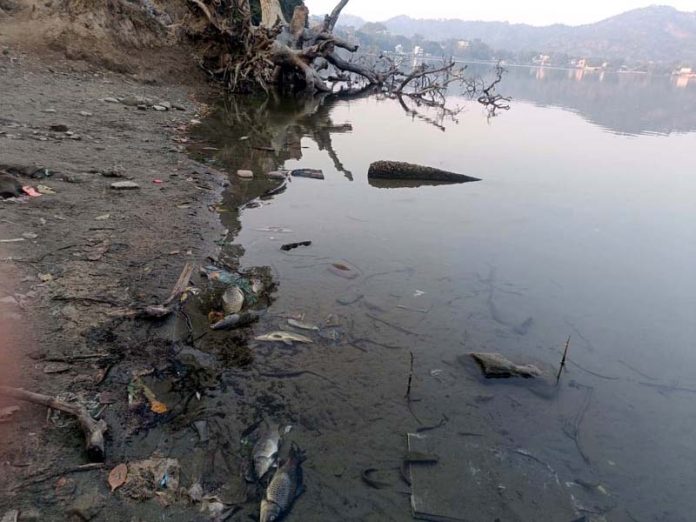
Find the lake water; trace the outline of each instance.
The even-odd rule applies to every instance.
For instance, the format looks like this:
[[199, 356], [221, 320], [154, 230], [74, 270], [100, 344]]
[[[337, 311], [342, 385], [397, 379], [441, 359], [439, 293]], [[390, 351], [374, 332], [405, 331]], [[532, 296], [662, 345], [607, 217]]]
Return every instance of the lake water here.
[[[407, 432], [431, 438], [441, 461], [422, 472], [416, 487], [440, 515], [465, 520], [547, 520], [690, 521], [696, 509], [696, 405], [696, 320], [696, 87], [671, 78], [515, 68], [506, 75], [500, 91], [513, 97], [511, 110], [489, 120], [478, 104], [454, 97], [465, 109], [443, 128], [405, 113], [396, 101], [372, 97], [349, 101], [234, 103], [212, 115], [201, 132], [216, 149], [214, 160], [230, 169], [251, 168], [258, 174], [276, 168], [322, 168], [327, 180], [293, 179], [285, 192], [235, 213], [235, 207], [270, 188], [268, 180], [234, 181], [219, 214], [230, 231], [228, 252], [242, 252], [241, 267], [269, 266], [277, 287], [268, 314], [241, 339], [254, 359], [250, 365], [223, 371], [224, 386], [211, 394], [209, 409], [224, 413], [232, 453], [240, 425], [267, 415], [294, 426], [291, 438], [308, 453], [304, 467], [307, 491], [297, 502], [287, 520], [411, 520], [410, 489], [399, 471], [406, 449]], [[370, 162], [384, 159], [414, 162], [475, 176], [483, 181], [461, 185], [394, 188], [372, 185], [366, 177]], [[497, 351], [517, 363], [533, 363], [554, 375], [569, 336], [568, 364], [558, 383], [483, 379], [468, 353]], [[309, 345], [263, 344], [252, 337], [287, 327], [290, 315], [322, 327]], [[502, 472], [472, 487], [473, 468], [486, 470], [489, 453], [519, 456], [523, 462], [500, 464]], [[311, 240], [311, 247], [282, 252], [282, 243]], [[413, 375], [409, 401], [405, 397], [413, 353]]]

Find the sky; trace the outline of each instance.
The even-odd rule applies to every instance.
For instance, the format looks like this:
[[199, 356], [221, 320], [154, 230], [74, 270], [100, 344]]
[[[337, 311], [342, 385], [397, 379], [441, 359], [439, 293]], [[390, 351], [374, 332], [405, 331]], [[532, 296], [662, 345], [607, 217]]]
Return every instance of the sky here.
[[[669, 5], [683, 11], [696, 11], [696, 0], [584, 0], [580, 2], [564, 2], [556, 0], [479, 0], [475, 1], [455, 0], [350, 0], [344, 11], [371, 21], [381, 21], [397, 15], [404, 14], [416, 18], [458, 18], [468, 20], [507, 21], [514, 23], [526, 23], [534, 25], [545, 25], [556, 23], [575, 25], [594, 22], [629, 10], [654, 4]], [[323, 14], [330, 11], [336, 4], [338, 0], [304, 0], [312, 14]]]

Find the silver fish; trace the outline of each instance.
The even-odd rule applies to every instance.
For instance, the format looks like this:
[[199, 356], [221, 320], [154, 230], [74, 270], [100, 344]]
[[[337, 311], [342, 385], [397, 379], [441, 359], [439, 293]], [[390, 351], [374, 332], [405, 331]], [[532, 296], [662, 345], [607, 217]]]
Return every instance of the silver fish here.
[[260, 314], [254, 311], [251, 311], [239, 314], [232, 314], [227, 316], [223, 319], [209, 327], [213, 330], [229, 330], [246, 326], [256, 321], [260, 318]]
[[307, 323], [302, 322], [291, 318], [292, 319], [288, 319], [288, 323], [289, 325], [299, 329], [310, 331], [319, 331], [319, 327], [315, 325]]
[[244, 300], [245, 300], [243, 291], [238, 286], [231, 286], [222, 294], [222, 306], [226, 314], [236, 314], [240, 312], [244, 304]]
[[303, 474], [301, 465], [304, 458], [301, 451], [294, 445], [290, 451], [289, 457], [280, 467], [274, 475], [266, 491], [265, 498], [261, 501], [260, 522], [272, 522], [280, 520], [290, 509], [295, 499], [301, 495], [304, 489], [303, 482]]
[[290, 332], [280, 331], [277, 331], [264, 335], [254, 338], [258, 341], [269, 342], [282, 342], [288, 345], [292, 345], [294, 342], [311, 344], [313, 341], [307, 337], [302, 335]]
[[255, 475], [258, 480], [262, 479], [266, 474], [276, 463], [282, 437], [291, 431], [291, 426], [286, 426], [281, 428], [279, 424], [268, 420], [263, 420], [256, 429], [254, 435], [256, 440], [251, 453]]

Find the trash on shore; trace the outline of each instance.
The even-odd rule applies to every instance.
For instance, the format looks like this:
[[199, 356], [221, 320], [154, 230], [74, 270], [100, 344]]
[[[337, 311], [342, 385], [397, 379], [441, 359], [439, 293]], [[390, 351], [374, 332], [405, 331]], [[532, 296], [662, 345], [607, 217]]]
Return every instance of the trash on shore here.
[[225, 317], [222, 320], [215, 323], [210, 326], [211, 329], [216, 331], [225, 330], [230, 330], [247, 326], [259, 320], [261, 313], [254, 311], [250, 311], [239, 314], [232, 314]]
[[240, 276], [224, 269], [209, 265], [200, 268], [200, 273], [211, 281], [214, 282], [219, 282], [224, 285], [229, 285], [236, 284], [240, 281]]
[[179, 495], [180, 465], [177, 459], [166, 458], [155, 456], [148, 459], [127, 464], [127, 478], [121, 489], [122, 494], [136, 500], [147, 500], [157, 496], [166, 503], [172, 503], [176, 501]]
[[471, 353], [470, 356], [477, 362], [486, 378], [509, 378], [513, 377], [534, 378], [541, 375], [542, 371], [534, 365], [517, 365], [512, 362], [499, 353]]
[[22, 186], [22, 189], [25, 194], [31, 197], [40, 197], [42, 194], [37, 191], [34, 187], [28, 186]]
[[288, 251], [302, 247], [308, 247], [312, 245], [312, 241], [304, 241], [302, 242], [292, 243], [286, 244], [281, 246], [281, 250], [284, 251]]
[[311, 179], [324, 180], [325, 178], [322, 170], [318, 169], [296, 169], [291, 171], [291, 176], [294, 177], [310, 178]]
[[245, 300], [244, 292], [238, 286], [231, 286], [226, 289], [222, 296], [222, 307], [227, 315], [231, 315], [239, 313], [243, 308]]
[[271, 480], [266, 491], [265, 496], [261, 503], [260, 516], [260, 522], [268, 522], [277, 521], [291, 509], [293, 503], [302, 493], [304, 489], [303, 480], [302, 463], [305, 457], [302, 452], [297, 446], [293, 445], [290, 450], [289, 456], [276, 472]]
[[379, 161], [371, 164], [368, 173], [368, 179], [408, 180], [411, 181], [428, 181], [446, 183], [463, 183], [477, 181], [481, 180], [478, 178], [446, 171], [430, 167], [403, 162], [387, 161]]
[[277, 331], [256, 337], [255, 340], [265, 342], [282, 342], [287, 345], [292, 345], [296, 342], [298, 343], [313, 344], [312, 340], [302, 335], [290, 332], [280, 331]]
[[22, 196], [24, 194], [22, 184], [13, 176], [9, 174], [0, 174], [0, 198], [13, 198]]
[[157, 399], [157, 398], [153, 391], [144, 383], [140, 377], [136, 377], [128, 384], [128, 405], [132, 408], [140, 406], [143, 402], [143, 398], [147, 400], [151, 411], [157, 414], [163, 414], [169, 411], [167, 405]]

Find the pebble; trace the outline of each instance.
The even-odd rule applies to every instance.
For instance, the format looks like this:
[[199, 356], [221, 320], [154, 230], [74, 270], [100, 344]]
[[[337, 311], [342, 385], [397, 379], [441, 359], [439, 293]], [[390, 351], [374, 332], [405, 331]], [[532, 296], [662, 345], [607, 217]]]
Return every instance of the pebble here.
[[101, 99], [102, 102], [111, 103], [119, 103], [119, 100], [116, 98], [112, 97], [109, 97]]
[[238, 177], [245, 179], [252, 179], [254, 176], [252, 171], [248, 170], [238, 170], [237, 173]]
[[130, 181], [123, 181], [119, 182], [115, 182], [111, 184], [111, 188], [117, 190], [128, 190], [139, 189], [140, 187], [137, 183]]
[[166, 111], [167, 109], [167, 108], [161, 105], [153, 105], [153, 110], [158, 111]]
[[50, 130], [56, 132], [67, 132], [69, 129], [67, 125], [63, 124], [54, 124], [49, 127]]
[[101, 215], [95, 218], [95, 220], [100, 221], [104, 221], [109, 219], [110, 218], [110, 214], [103, 214], [105, 215]]
[[53, 374], [64, 373], [70, 370], [72, 366], [66, 363], [47, 363], [42, 370], [46, 374]]
[[158, 105], [163, 107], [167, 109], [167, 110], [171, 110], [172, 109], [172, 105], [170, 102], [164, 101], [162, 103], [161, 101]]
[[267, 178], [274, 179], [284, 179], [287, 177], [287, 173], [282, 171], [272, 171], [267, 174]]
[[30, 240], [37, 239], [38, 237], [38, 235], [37, 234], [28, 232], [29, 233], [26, 233], [22, 234], [23, 237]]
[[80, 111], [79, 114], [84, 117], [89, 117], [93, 116], [93, 113], [86, 111]]
[[147, 110], [147, 106], [143, 104], [139, 105], [137, 107], [138, 110], [145, 111]]
[[182, 111], [185, 111], [186, 109], [182, 104], [174, 103], [172, 103], [172, 107], [175, 109]]
[[45, 113], [55, 113], [57, 112], [56, 109], [50, 108], [42, 110]]

